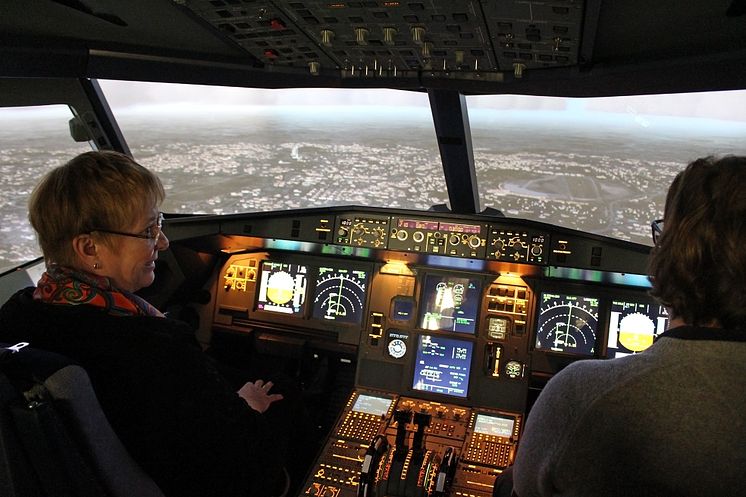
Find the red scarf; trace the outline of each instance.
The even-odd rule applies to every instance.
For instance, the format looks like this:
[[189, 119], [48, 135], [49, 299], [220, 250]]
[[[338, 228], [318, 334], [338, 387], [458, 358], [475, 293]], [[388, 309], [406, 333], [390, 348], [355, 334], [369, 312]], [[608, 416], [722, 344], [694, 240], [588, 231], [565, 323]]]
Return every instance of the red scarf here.
[[99, 276], [52, 264], [41, 277], [33, 294], [34, 299], [45, 303], [63, 305], [89, 305], [103, 309], [109, 314], [116, 316], [153, 316], [164, 317], [162, 313], [142, 298], [134, 294], [116, 289], [111, 284], [109, 278]]

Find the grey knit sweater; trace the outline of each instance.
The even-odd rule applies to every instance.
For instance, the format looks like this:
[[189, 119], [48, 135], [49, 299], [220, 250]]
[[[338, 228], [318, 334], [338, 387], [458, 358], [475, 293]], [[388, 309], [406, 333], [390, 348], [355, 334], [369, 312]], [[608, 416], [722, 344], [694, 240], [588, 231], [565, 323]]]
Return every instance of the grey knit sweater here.
[[520, 444], [514, 468], [514, 489], [520, 497], [549, 496], [746, 496], [746, 333], [709, 328], [681, 327], [667, 331], [644, 353], [612, 360], [587, 360], [574, 363], [550, 380], [531, 411]]

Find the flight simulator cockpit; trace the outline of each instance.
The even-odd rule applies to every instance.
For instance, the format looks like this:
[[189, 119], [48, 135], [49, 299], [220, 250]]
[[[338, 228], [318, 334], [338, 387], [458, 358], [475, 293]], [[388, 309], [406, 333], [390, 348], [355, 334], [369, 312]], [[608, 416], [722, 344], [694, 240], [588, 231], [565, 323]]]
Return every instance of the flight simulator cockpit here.
[[[78, 144], [128, 153], [161, 176], [170, 198], [163, 227], [171, 246], [157, 257], [155, 282], [139, 294], [159, 309], [194, 326], [196, 339], [225, 366], [241, 366], [258, 359], [292, 370], [324, 436], [305, 475], [291, 474], [291, 495], [318, 497], [491, 497], [495, 479], [514, 462], [532, 404], [551, 377], [574, 361], [611, 359], [642, 352], [666, 329], [670, 316], [648, 294], [648, 219], [661, 216], [665, 187], [690, 159], [711, 154], [742, 153], [744, 130], [737, 93], [713, 106], [727, 92], [744, 89], [746, 4], [741, 0], [673, 2], [605, 2], [590, 0], [459, 2], [220, 0], [38, 0], [7, 3], [0, 18], [0, 107], [13, 110], [27, 106], [67, 106], [63, 126]], [[2, 131], [7, 201], [0, 250], [0, 303], [40, 278], [44, 263], [23, 251], [33, 237], [25, 221], [28, 178], [73, 155], [72, 148], [44, 139], [41, 126], [10, 119]], [[154, 91], [153, 106], [132, 97], [149, 95], [148, 87], [116, 86], [122, 82], [192, 85], [196, 99], [182, 101], [180, 86]], [[258, 89], [257, 94], [201, 99], [214, 88]], [[360, 109], [347, 95], [365, 89], [397, 92], [384, 99], [372, 92]], [[335, 105], [326, 107], [318, 90], [333, 90]], [[401, 106], [403, 93], [417, 97], [418, 107]], [[318, 116], [344, 114], [350, 118], [322, 123]], [[276, 99], [281, 113], [264, 112]], [[356, 163], [391, 154], [360, 168]]]
[[[173, 245], [185, 244], [201, 250], [207, 245], [220, 247], [221, 258], [211, 303], [212, 334], [251, 334], [260, 346], [346, 351], [356, 367], [353, 386], [302, 488], [302, 495], [333, 496], [490, 495], [495, 478], [514, 461], [528, 407], [548, 378], [570, 362], [581, 359], [617, 357], [642, 351], [666, 328], [666, 312], [648, 296], [645, 269], [648, 247], [529, 221], [479, 215], [427, 214], [399, 210], [341, 207], [287, 212], [166, 220]], [[219, 236], [188, 238], [216, 220], [220, 220]]]

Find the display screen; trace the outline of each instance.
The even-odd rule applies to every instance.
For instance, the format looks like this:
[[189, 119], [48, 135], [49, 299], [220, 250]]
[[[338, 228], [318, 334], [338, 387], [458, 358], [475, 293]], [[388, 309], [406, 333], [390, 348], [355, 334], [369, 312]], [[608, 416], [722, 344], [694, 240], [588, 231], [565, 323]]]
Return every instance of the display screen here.
[[507, 417], [482, 414], [477, 414], [473, 432], [487, 435], [506, 438], [510, 438], [512, 436], [514, 427], [515, 419], [511, 417]]
[[385, 416], [388, 411], [391, 404], [392, 400], [388, 398], [384, 398], [365, 394], [360, 394], [354, 403], [352, 410], [355, 411], [380, 416]]
[[481, 292], [481, 280], [477, 278], [430, 274], [426, 276], [421, 298], [420, 317], [420, 327], [429, 330], [445, 330], [463, 333], [474, 333]]
[[559, 293], [542, 292], [540, 297], [535, 349], [586, 356], [591, 356], [595, 354], [598, 320], [599, 303], [597, 298]]
[[420, 335], [418, 342], [413, 379], [413, 389], [427, 392], [443, 394], [459, 397], [466, 397], [468, 393], [469, 378], [473, 346], [472, 342], [468, 341], [429, 335]]
[[363, 316], [366, 297], [367, 283], [367, 271], [327, 267], [320, 267], [316, 282], [312, 316], [316, 318], [345, 323], [360, 324]]
[[257, 304], [257, 310], [296, 315], [304, 314], [307, 285], [307, 266], [297, 264], [263, 261], [261, 268], [261, 274]]
[[409, 297], [395, 297], [392, 302], [390, 317], [390, 319], [397, 321], [409, 321], [413, 314], [414, 310], [414, 300]]
[[632, 300], [613, 300], [610, 311], [607, 357], [612, 358], [641, 352], [649, 347], [657, 336], [664, 332], [667, 328], [668, 318], [665, 308], [657, 304]]

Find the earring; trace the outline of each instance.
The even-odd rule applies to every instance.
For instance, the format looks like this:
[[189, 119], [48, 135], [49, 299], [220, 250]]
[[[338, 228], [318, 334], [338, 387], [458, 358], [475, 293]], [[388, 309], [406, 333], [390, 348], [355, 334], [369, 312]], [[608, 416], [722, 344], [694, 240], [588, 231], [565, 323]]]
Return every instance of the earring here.
[[98, 262], [97, 262], [93, 264], [93, 269], [99, 269], [100, 266]]

